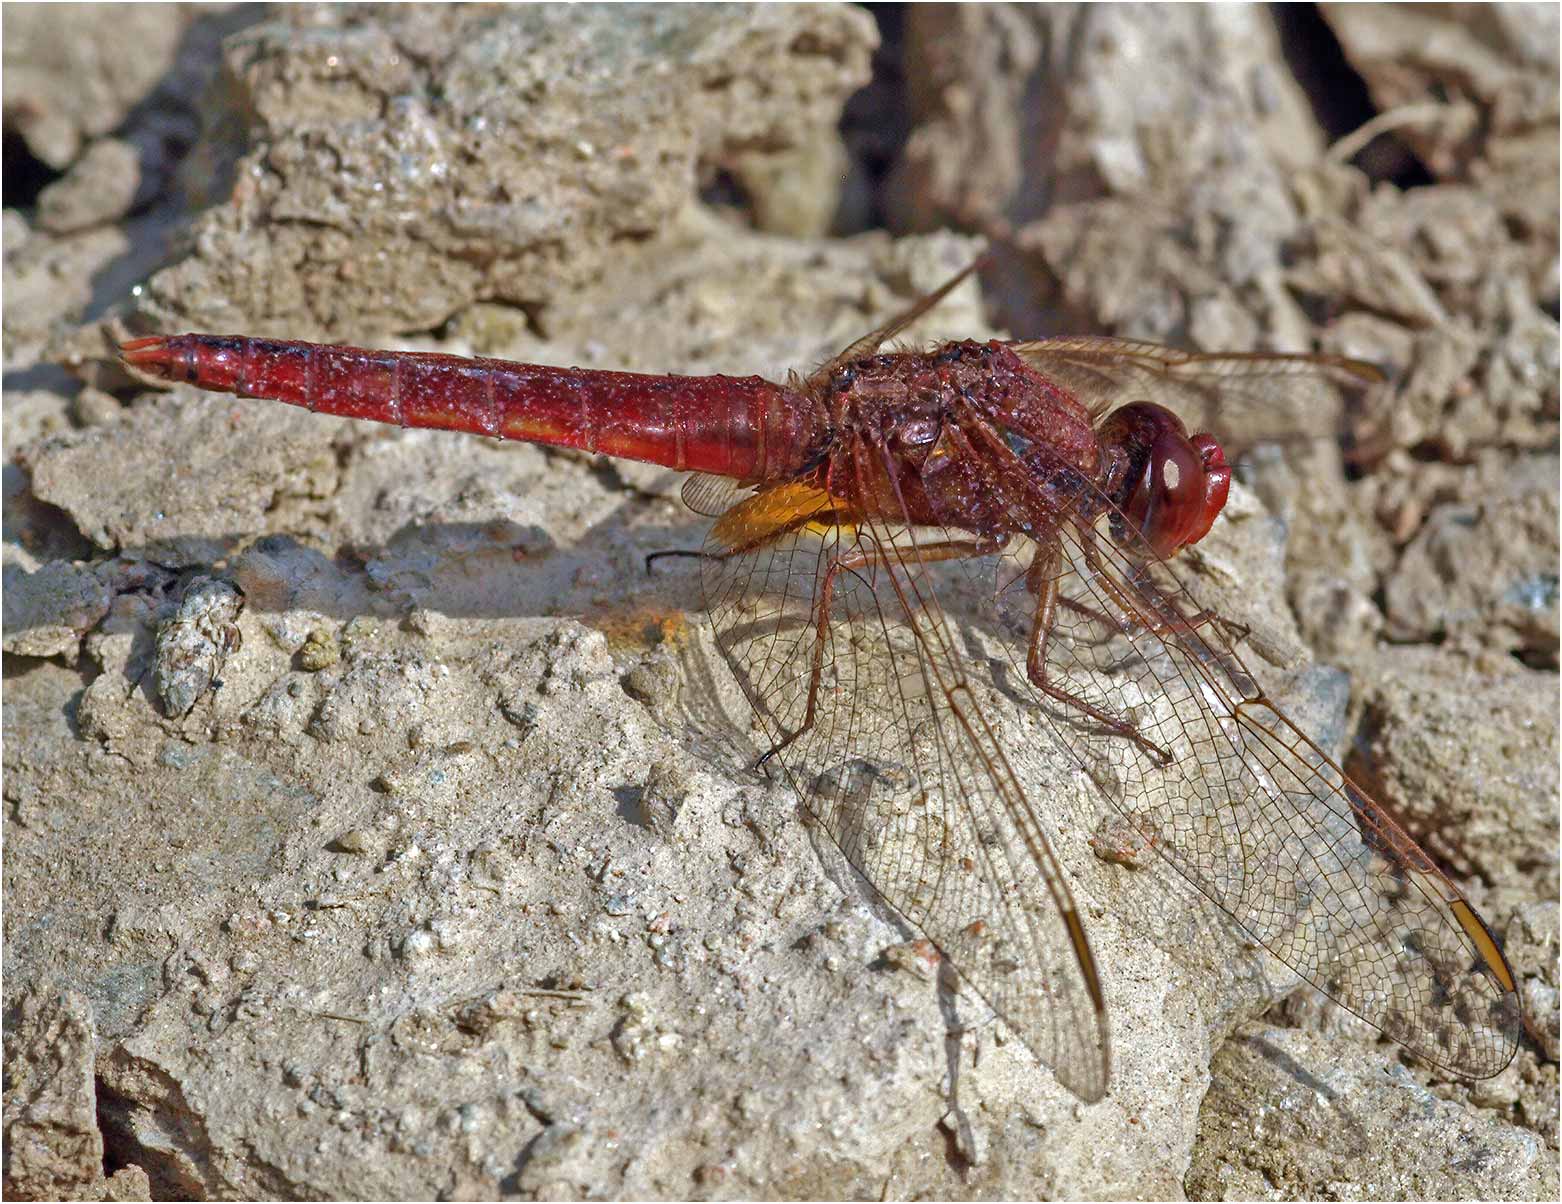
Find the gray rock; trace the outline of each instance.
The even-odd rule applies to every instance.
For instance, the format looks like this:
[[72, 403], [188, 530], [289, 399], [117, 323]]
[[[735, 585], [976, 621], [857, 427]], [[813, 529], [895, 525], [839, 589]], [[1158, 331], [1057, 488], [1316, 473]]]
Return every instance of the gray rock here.
[[174, 616], [159, 628], [153, 682], [169, 716], [185, 716], [204, 694], [218, 683], [229, 656], [243, 646], [237, 619], [243, 608], [243, 594], [230, 583], [216, 578], [197, 578], [188, 585]]
[[[478, 299], [532, 306], [598, 278], [623, 246], [659, 229], [694, 197], [699, 168], [745, 151], [785, 149], [817, 140], [851, 90], [865, 82], [875, 33], [866, 14], [847, 8], [588, 5], [564, 15], [541, 7], [408, 9], [377, 14], [342, 10], [334, 21], [315, 21], [299, 10], [228, 40], [224, 51], [231, 106], [253, 116], [253, 141], [230, 167], [240, 184], [226, 201], [199, 216], [189, 257], [151, 279], [146, 306], [163, 321], [208, 329], [285, 328], [295, 335], [333, 338], [431, 328]], [[222, 123], [213, 132], [226, 141], [235, 129]]]
[[[1151, 854], [1130, 870], [1091, 850], [1104, 808], [1024, 707], [992, 699], [994, 729], [1038, 811], [1100, 961], [1115, 1040], [1110, 1093], [1083, 1107], [967, 992], [939, 993], [942, 957], [885, 911], [781, 783], [749, 773], [760, 735], [710, 636], [693, 564], [642, 570], [647, 552], [698, 545], [708, 525], [677, 506], [672, 473], [515, 445], [352, 425], [231, 398], [132, 395], [97, 329], [59, 338], [93, 387], [125, 396], [128, 417], [70, 431], [71, 406], [6, 415], [8, 467], [6, 564], [55, 565], [98, 549], [138, 549], [233, 578], [247, 598], [221, 689], [180, 720], [162, 714], [144, 684], [167, 584], [127, 585], [80, 642], [95, 678], [48, 658], [6, 668], [6, 996], [45, 978], [83, 993], [97, 1017], [99, 1106], [157, 1195], [293, 1196], [1178, 1196], [1201, 1143], [1197, 1109], [1212, 1080], [1259, 1076], [1211, 1053], [1296, 984]], [[411, 345], [561, 364], [697, 373], [806, 371], [971, 260], [972, 237], [796, 239], [741, 228], [819, 222], [839, 101], [861, 75], [874, 34], [853, 10], [349, 10], [301, 9], [228, 45], [210, 133], [182, 172], [204, 209], [182, 258], [152, 291], [167, 320], [285, 335], [444, 327]], [[1113, 13], [1086, 24], [1121, 36], [1080, 43], [1065, 124], [1077, 194], [1009, 215], [1046, 222], [1021, 267], [1066, 278], [1072, 328], [1099, 321], [1265, 345], [1309, 347], [1344, 281], [1316, 269], [1308, 223], [1373, 217], [1365, 175], [1312, 162], [1316, 141], [1271, 38], [1251, 11], [1159, 22]], [[1435, 505], [1464, 499], [1465, 466], [1391, 453], [1348, 483], [1337, 455], [1310, 456], [1235, 489], [1225, 517], [1177, 570], [1199, 597], [1250, 629], [1242, 650], [1268, 691], [1332, 749], [1356, 739], [1345, 690], [1404, 667], [1311, 665], [1307, 643], [1353, 658], [1374, 645], [1375, 626], [1328, 644], [1326, 616], [1292, 614], [1297, 598], [1345, 596], [1376, 611], [1380, 579]], [[1502, 420], [1425, 447], [1539, 446], [1546, 424], [1544, 299], [1526, 274], [1517, 300], [1488, 285], [1524, 246], [1465, 197], [1457, 238], [1426, 248], [1389, 240], [1458, 329], [1483, 342], [1473, 370], [1516, 386]], [[1554, 842], [1555, 756], [1538, 722], [1481, 792], [1433, 758], [1418, 762], [1509, 819], [1483, 821], [1456, 795], [1429, 789], [1430, 823], [1470, 824], [1483, 868], [1506, 875], [1478, 900], [1513, 954], [1527, 1005], [1553, 1033], [1555, 917], [1534, 909]], [[1481, 1141], [1507, 1158], [1498, 1186], [1525, 1185], [1526, 1140], [1555, 1140], [1555, 1064], [1542, 1045], [1490, 1083], [1435, 1087], [1527, 1127]], [[1433, 362], [1435, 332], [1359, 312], [1341, 335], [1426, 364], [1420, 418], [1466, 422], [1458, 354]], [[1294, 1060], [1319, 1079], [1338, 1065], [1390, 1064], [1371, 1029], [1289, 995]], [[1350, 1182], [1353, 1133], [1330, 1129], [1317, 1155], [1294, 1133], [1275, 1162], [1299, 1195]], [[1034, 68], [1054, 44], [1001, 35], [1079, 16], [987, 9], [986, 62]], [[991, 337], [976, 288], [969, 284], [905, 338]], [[1454, 1190], [1449, 1150], [1430, 1141], [1395, 1150], [1394, 1185]], [[1175, 169], [1185, 143], [1193, 182], [1146, 213], [1135, 172]], [[723, 171], [756, 196], [724, 217], [691, 202], [698, 187]], [[972, 142], [943, 179], [1027, 181]], [[1384, 704], [1400, 734], [1441, 709], [1418, 687]], [[966, 96], [1046, 97], [1011, 74]], [[1369, 1083], [1341, 1089], [1385, 1117], [1400, 1115]], [[1527, 716], [1500, 681], [1474, 696]], [[1373, 231], [1435, 231], [1425, 211]], [[1389, 218], [1413, 208], [1408, 196], [1380, 186]], [[1532, 671], [1523, 688], [1554, 697], [1555, 674]], [[26, 367], [41, 344], [6, 341]], [[947, 214], [931, 188], [915, 211]], [[951, 111], [965, 80], [941, 81]], [[782, 185], [820, 189], [801, 206]], [[1123, 71], [1130, 50], [1158, 69]], [[160, 221], [185, 203], [159, 193]]]
[[1216, 1059], [1221, 1072], [1199, 1111], [1200, 1142], [1185, 1182], [1189, 1200], [1276, 1199], [1315, 1197], [1322, 1192], [1340, 1199], [1545, 1199], [1557, 1193], [1556, 1158], [1537, 1135], [1494, 1114], [1432, 1093], [1399, 1066], [1371, 1054], [1343, 1060], [1333, 1057], [1317, 1038], [1291, 1029], [1254, 1028], [1224, 1046]]

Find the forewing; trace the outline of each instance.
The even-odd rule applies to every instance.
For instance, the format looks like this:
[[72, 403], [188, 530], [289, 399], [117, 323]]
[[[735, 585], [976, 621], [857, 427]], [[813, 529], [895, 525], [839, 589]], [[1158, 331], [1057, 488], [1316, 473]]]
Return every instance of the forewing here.
[[1007, 761], [984, 702], [955, 656], [948, 620], [934, 595], [934, 577], [959, 566], [926, 562], [931, 550], [963, 534], [863, 519], [855, 522], [843, 500], [785, 485], [742, 502], [718, 521], [705, 550], [704, 586], [718, 641], [802, 799], [852, 864], [893, 908], [930, 938], [963, 978], [1064, 1085], [1087, 1102], [1101, 1097], [1108, 1082], [1108, 1028], [1099, 982], [1074, 905], [1046, 838]]
[[[1224, 625], [1199, 609], [1162, 560], [1130, 531], [1119, 544], [1079, 516], [1093, 511], [1104, 526], [1111, 504], [1087, 485], [1081, 488], [1081, 509], [1054, 526], [1052, 571], [1062, 600], [1045, 646], [1044, 678], [1068, 699], [1032, 692], [1059, 738], [1108, 798], [1184, 876], [1237, 920], [1255, 940], [1332, 998], [1432, 1064], [1472, 1078], [1497, 1074], [1514, 1055], [1522, 1019], [1512, 973], [1477, 913], [1412, 840], [1265, 696], [1238, 656]], [[1017, 579], [999, 600], [1015, 678], [1026, 681], [1026, 629], [1036, 600]], [[1112, 720], [1131, 725], [1137, 740], [1110, 726]]]
[[1261, 442], [1339, 435], [1344, 425], [1340, 391], [1358, 393], [1383, 379], [1377, 369], [1363, 362], [1335, 356], [1256, 353], [1191, 353], [1146, 342], [1104, 337], [1070, 336], [1014, 344], [1014, 350], [1038, 371], [1068, 389], [1099, 418], [1122, 403], [1150, 400], [1181, 416], [1189, 431], [1212, 431], [1230, 450]]
[[831, 359], [810, 374], [810, 382], [823, 383], [841, 367], [857, 359], [873, 355], [886, 343], [894, 339], [941, 302], [963, 282], [982, 267], [984, 259], [979, 257], [935, 290], [923, 296], [884, 325], [855, 340]]

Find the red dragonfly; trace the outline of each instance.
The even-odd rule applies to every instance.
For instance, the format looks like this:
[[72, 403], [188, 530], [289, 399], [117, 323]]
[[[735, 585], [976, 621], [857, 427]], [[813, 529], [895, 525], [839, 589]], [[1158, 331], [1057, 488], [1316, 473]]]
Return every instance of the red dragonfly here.
[[205, 334], [134, 339], [121, 347], [127, 365], [163, 380], [295, 404], [325, 413], [577, 448], [693, 471], [682, 496], [715, 523], [701, 553], [703, 585], [718, 644], [768, 732], [770, 747], [811, 812], [887, 902], [921, 931], [1059, 1080], [1087, 1102], [1107, 1090], [1110, 1028], [1098, 970], [1060, 865], [999, 736], [995, 695], [1020, 691], [1074, 765], [1161, 856], [1300, 976], [1428, 1062], [1465, 1077], [1494, 1076], [1514, 1057], [1522, 1017], [1513, 974], [1485, 922], [1413, 840], [1272, 704], [1235, 650], [1241, 630], [1195, 605], [1166, 562], [1207, 533], [1225, 502], [1231, 471], [1215, 438], [1188, 431], [1166, 402], [1271, 407], [1303, 381], [1371, 378], [1370, 367], [1338, 358], [1269, 354], [1190, 354], [1109, 337], [949, 343], [928, 351], [882, 350], [977, 265], [806, 377], [782, 385], [754, 377], [644, 375]]

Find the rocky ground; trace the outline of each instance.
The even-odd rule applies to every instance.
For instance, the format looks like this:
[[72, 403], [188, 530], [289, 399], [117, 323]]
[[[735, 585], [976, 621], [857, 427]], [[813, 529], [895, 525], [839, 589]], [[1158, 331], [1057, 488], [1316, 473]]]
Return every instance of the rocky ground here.
[[[5, 1193], [25, 1197], [663, 1197], [1556, 1198], [1558, 1133], [1558, 282], [1556, 9], [1540, 5], [1460, 9], [996, 6], [863, 10], [842, 7], [300, 8], [8, 6], [4, 14], [4, 849]], [[985, 244], [993, 261], [911, 333], [916, 340], [1099, 331], [1212, 350], [1326, 350], [1374, 360], [1391, 376], [1353, 434], [1254, 447], [1211, 537], [1181, 562], [1197, 593], [1243, 624], [1272, 692], [1447, 865], [1500, 937], [1519, 976], [1530, 1029], [1511, 1067], [1479, 1084], [1444, 1079], [1257, 959], [1216, 911], [1153, 857], [1133, 869], [1092, 855], [1099, 803], [1062, 787], [1034, 793], [1102, 964], [1115, 1041], [1109, 1094], [1084, 1106], [969, 996], [937, 990], [935, 960], [874, 898], [785, 788], [745, 769], [757, 734], [703, 616], [696, 570], [644, 575], [644, 554], [702, 539], [671, 472], [522, 446], [366, 425], [131, 380], [110, 353], [127, 332], [217, 330], [445, 350], [591, 367], [772, 376], [810, 368], [964, 266]], [[1021, 713], [1004, 719], [1022, 777], [1052, 780]]]

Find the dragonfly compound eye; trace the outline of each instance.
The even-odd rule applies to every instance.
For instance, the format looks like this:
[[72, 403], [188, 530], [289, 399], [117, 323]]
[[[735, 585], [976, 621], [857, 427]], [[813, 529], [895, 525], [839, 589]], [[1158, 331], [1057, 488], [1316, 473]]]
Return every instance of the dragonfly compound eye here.
[[1127, 508], [1128, 515], [1138, 526], [1141, 534], [1159, 556], [1168, 557], [1205, 536], [1225, 503], [1231, 474], [1218, 443], [1207, 434], [1189, 438], [1167, 429], [1155, 438], [1143, 477]]
[[1148, 403], [1134, 403], [1113, 412], [1101, 429], [1102, 443], [1116, 447], [1121, 469], [1104, 484], [1124, 515], [1159, 557], [1168, 557], [1206, 535], [1227, 499], [1231, 472], [1217, 441], [1207, 433], [1188, 437], [1180, 419], [1162, 407]]

